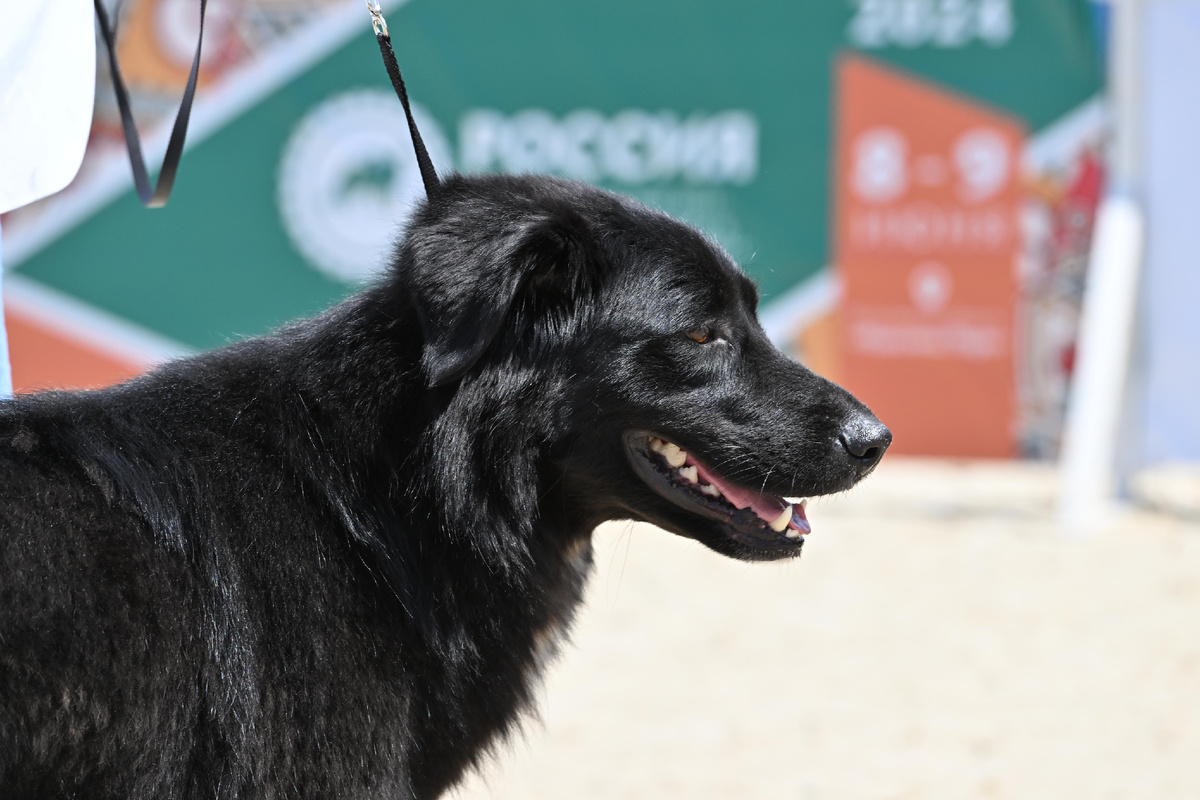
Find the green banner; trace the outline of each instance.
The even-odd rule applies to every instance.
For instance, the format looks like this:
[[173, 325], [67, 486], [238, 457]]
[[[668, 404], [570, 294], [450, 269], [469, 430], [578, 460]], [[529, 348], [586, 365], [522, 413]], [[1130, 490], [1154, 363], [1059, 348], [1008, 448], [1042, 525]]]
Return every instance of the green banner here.
[[[556, 172], [636, 196], [705, 229], [728, 247], [771, 297], [827, 264], [832, 64], [837, 53], [853, 48], [963, 92], [1022, 118], [1035, 131], [1094, 96], [1101, 86], [1087, 2], [1074, 0], [822, 0], [810, 2], [708, 2], [614, 0], [588, 4], [474, 0], [413, 0], [387, 10], [393, 39], [432, 154], [442, 170]], [[315, 55], [298, 69], [251, 69], [227, 79], [258, 99], [194, 142], [186, 153], [171, 202], [164, 210], [145, 212], [129, 189], [17, 264], [18, 272], [193, 347], [208, 348], [318, 310], [346, 293], [383, 262], [400, 217], [420, 193], [399, 107], [380, 61], [365, 8], [351, 25], [310, 30], [298, 36]]]

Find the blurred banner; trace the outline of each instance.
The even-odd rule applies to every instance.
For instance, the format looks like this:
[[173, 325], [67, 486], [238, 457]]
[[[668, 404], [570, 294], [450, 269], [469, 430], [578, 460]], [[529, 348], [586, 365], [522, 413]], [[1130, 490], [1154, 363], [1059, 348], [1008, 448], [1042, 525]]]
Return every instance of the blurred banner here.
[[[819, 369], [836, 360], [830, 199], [835, 66], [842, 55], [856, 52], [1017, 120], [1030, 132], [1029, 148], [1051, 154], [1036, 161], [1037, 216], [1052, 221], [1074, 175], [1080, 149], [1097, 131], [1090, 105], [1100, 88], [1094, 33], [1086, 0], [832, 0], [820, 3], [732, 0], [549, 4], [527, 0], [394, 0], [383, 5], [427, 143], [440, 170], [556, 172], [628, 193], [702, 227], [720, 241], [760, 283], [765, 300], [762, 315], [774, 338]], [[79, 179], [62, 194], [4, 217], [5, 253], [13, 273], [6, 303], [24, 322], [12, 349], [17, 390], [53, 385], [92, 385], [118, 379], [165, 356], [216, 346], [240, 336], [263, 332], [340, 299], [384, 264], [400, 220], [420, 192], [400, 107], [389, 87], [362, 0], [210, 0], [201, 89], [171, 205], [150, 213], [140, 208], [133, 193], [107, 74], [101, 73], [92, 143]], [[162, 150], [195, 33], [196, 0], [124, 0], [119, 45], [150, 156]], [[1055, 447], [1057, 389], [1029, 393], [1016, 378], [1021, 430], [1042, 430], [1005, 451], [1046, 452]], [[1056, 387], [1073, 335], [1070, 290], [1045, 359], [1043, 387]], [[100, 351], [110, 364], [98, 373], [81, 373], [76, 366]], [[56, 356], [64, 347], [78, 350], [75, 361]]]
[[858, 58], [845, 58], [840, 65], [837, 97], [835, 259], [842, 279], [840, 380], [894, 429], [896, 452], [1006, 457], [1015, 453], [1016, 402], [1014, 354], [1017, 289], [1017, 259], [1021, 252], [1019, 166], [1024, 131], [1018, 122], [963, 98]]

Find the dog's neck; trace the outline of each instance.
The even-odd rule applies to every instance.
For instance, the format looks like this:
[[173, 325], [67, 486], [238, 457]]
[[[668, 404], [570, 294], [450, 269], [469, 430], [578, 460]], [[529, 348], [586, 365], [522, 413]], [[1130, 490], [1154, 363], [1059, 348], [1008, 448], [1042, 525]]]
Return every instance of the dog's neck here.
[[[414, 315], [369, 293], [328, 313], [319, 329], [282, 335], [283, 356], [307, 367], [278, 372], [296, 376], [290, 402], [302, 404], [308, 430], [288, 431], [282, 441], [300, 443], [287, 457], [295, 471], [365, 556], [373, 574], [362, 585], [380, 596], [374, 602], [398, 604], [397, 618], [424, 646], [426, 655], [416, 657], [412, 680], [426, 682], [425, 690], [452, 707], [458, 702], [450, 687], [473, 684], [474, 709], [460, 709], [461, 741], [451, 752], [422, 752], [430, 786], [453, 783], [462, 767], [460, 753], [475, 751], [512, 727], [518, 711], [531, 705], [531, 689], [574, 614], [590, 567], [592, 520], [571, 518], [565, 502], [555, 500], [561, 491], [532, 420], [539, 392], [536, 375], [524, 381], [500, 380], [485, 370], [465, 377], [460, 383], [430, 391], [420, 367], [420, 331]], [[446, 735], [447, 721], [417, 717], [416, 726], [431, 726], [429, 742], [455, 741]], [[350, 433], [373, 431], [367, 440]], [[435, 664], [440, 674], [425, 673]]]

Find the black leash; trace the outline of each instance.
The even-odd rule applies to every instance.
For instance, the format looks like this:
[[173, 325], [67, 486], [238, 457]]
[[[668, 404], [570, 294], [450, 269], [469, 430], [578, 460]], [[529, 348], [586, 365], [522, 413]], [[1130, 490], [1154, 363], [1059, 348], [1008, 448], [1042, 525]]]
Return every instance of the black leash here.
[[[197, 46], [188, 79], [155, 187], [151, 188], [139, 137], [132, 113], [127, 89], [121, 75], [116, 55], [115, 36], [102, 0], [93, 0], [102, 35], [107, 49], [111, 75], [122, 120], [122, 125], [135, 184], [141, 203], [150, 209], [165, 206], [172, 190], [184, 144], [200, 66], [204, 22], [207, 0], [200, 0], [200, 22]], [[406, 89], [395, 57], [386, 23], [377, 0], [366, 0], [385, 66], [397, 95], [404, 109], [414, 149], [427, 195], [432, 196], [438, 189], [440, 182], [413, 117]]]
[[434, 167], [423, 142], [412, 114], [406, 89], [395, 57], [387, 27], [378, 0], [366, 0], [368, 9], [372, 16], [372, 24], [384, 63], [396, 93], [403, 107], [407, 120], [414, 149], [427, 195], [431, 197], [436, 193], [440, 184]]
[[122, 124], [135, 184], [141, 203], [150, 209], [165, 206], [172, 189], [183, 148], [200, 66], [204, 19], [207, 0], [200, 0], [200, 31], [194, 58], [188, 80], [155, 187], [151, 188], [138, 133], [131, 111], [128, 94], [118, 66], [114, 34], [102, 1], [94, 0], [94, 5], [101, 30], [108, 52], [111, 75], [122, 120]]

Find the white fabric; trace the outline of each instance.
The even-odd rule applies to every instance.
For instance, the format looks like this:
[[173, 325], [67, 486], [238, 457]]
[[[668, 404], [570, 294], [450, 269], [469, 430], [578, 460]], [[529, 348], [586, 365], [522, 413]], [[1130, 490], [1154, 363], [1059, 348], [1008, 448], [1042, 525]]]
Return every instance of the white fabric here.
[[92, 120], [96, 65], [93, 3], [88, 0], [0, 0], [0, 212], [11, 210], [65, 188], [79, 170]]

